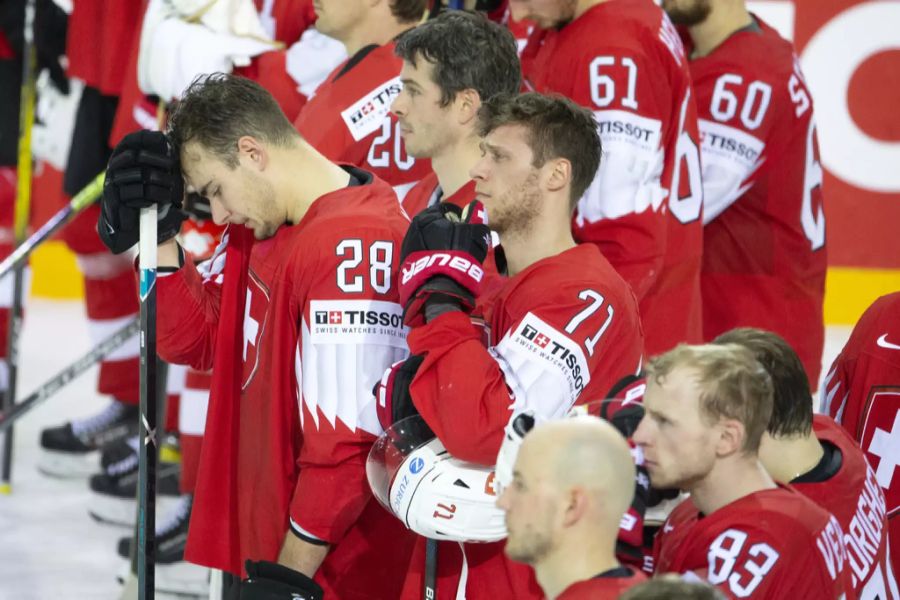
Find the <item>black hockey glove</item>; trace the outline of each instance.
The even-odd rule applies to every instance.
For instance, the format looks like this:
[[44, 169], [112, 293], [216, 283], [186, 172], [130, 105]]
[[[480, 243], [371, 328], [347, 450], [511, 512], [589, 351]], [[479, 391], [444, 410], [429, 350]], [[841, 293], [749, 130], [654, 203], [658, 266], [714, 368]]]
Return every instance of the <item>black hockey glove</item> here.
[[138, 241], [140, 209], [156, 204], [158, 212], [157, 241], [161, 243], [176, 236], [186, 216], [181, 210], [184, 193], [184, 184], [177, 155], [163, 133], [143, 130], [128, 135], [114, 148], [108, 164], [101, 201], [101, 213], [98, 224], [98, 232], [105, 245], [116, 255], [131, 249]]
[[403, 361], [399, 361], [386, 370], [381, 380], [374, 386], [373, 393], [377, 401], [376, 408], [377, 415], [381, 426], [385, 430], [398, 421], [407, 417], [419, 414], [411, 398], [409, 387], [419, 367], [423, 361], [423, 356], [417, 355], [412, 355]]
[[241, 582], [240, 593], [240, 600], [322, 600], [324, 591], [316, 582], [302, 573], [276, 563], [265, 561], [255, 561], [247, 560], [244, 565], [249, 577]]
[[490, 231], [486, 224], [484, 209], [480, 202], [474, 201], [463, 211], [453, 204], [441, 203], [422, 211], [412, 221], [401, 246], [400, 300], [404, 307], [404, 322], [411, 326], [423, 325], [426, 320], [425, 314], [430, 302], [448, 305], [450, 310], [472, 310], [484, 276], [482, 264], [491, 245]]

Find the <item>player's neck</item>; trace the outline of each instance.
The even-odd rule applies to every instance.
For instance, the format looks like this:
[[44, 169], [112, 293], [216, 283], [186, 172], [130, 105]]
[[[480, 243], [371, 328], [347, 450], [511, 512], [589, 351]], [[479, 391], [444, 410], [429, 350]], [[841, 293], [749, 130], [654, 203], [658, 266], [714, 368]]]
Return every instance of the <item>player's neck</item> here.
[[[296, 224], [300, 222], [310, 207], [319, 197], [347, 186], [351, 176], [343, 169], [325, 158], [303, 141], [299, 147], [286, 150], [280, 155], [276, 155], [276, 160], [280, 160], [284, 166], [278, 171], [285, 174], [284, 178], [273, 182], [280, 197], [288, 198], [287, 213], [287, 223]], [[298, 174], [311, 174], [316, 176], [298, 176]]]
[[533, 220], [529, 230], [511, 231], [504, 232], [500, 236], [500, 240], [506, 255], [509, 275], [514, 276], [536, 262], [561, 253], [576, 246], [567, 222], [565, 227], [554, 222], [550, 215], [537, 215]]
[[817, 466], [824, 454], [824, 449], [815, 435], [811, 434], [806, 436], [780, 437], [769, 438], [766, 442], [770, 447], [767, 452], [773, 456], [777, 456], [778, 460], [767, 461], [766, 468], [774, 479], [784, 483], [788, 483], [797, 477], [807, 473]]
[[454, 194], [471, 181], [470, 170], [476, 163], [480, 156], [480, 151], [477, 138], [471, 137], [466, 137], [439, 154], [431, 158], [432, 167], [437, 177], [445, 198]]
[[362, 22], [342, 40], [348, 56], [352, 57], [360, 50], [366, 46], [375, 45], [381, 46], [390, 42], [402, 33], [414, 27], [416, 23], [400, 23], [392, 16], [383, 18], [377, 13]]
[[612, 0], [578, 0], [577, 2], [573, 20], [578, 18], [586, 12], [591, 8], [597, 5]]
[[690, 489], [691, 497], [695, 505], [703, 513], [708, 515], [748, 495], [762, 490], [775, 488], [776, 484], [755, 456], [734, 455], [726, 459], [719, 459], [711, 472], [702, 480]]
[[615, 540], [615, 531], [578, 541], [578, 545], [560, 546], [534, 566], [536, 578], [548, 600], [553, 600], [574, 583], [590, 579], [598, 574], [618, 567], [619, 563], [613, 553], [614, 542], [607, 545], [600, 544], [598, 540]]
[[730, 36], [735, 32], [751, 24], [752, 18], [743, 2], [726, 3], [714, 4], [714, 8], [703, 22], [688, 29], [694, 45], [694, 49], [691, 58], [698, 58], [706, 56], [712, 52]]

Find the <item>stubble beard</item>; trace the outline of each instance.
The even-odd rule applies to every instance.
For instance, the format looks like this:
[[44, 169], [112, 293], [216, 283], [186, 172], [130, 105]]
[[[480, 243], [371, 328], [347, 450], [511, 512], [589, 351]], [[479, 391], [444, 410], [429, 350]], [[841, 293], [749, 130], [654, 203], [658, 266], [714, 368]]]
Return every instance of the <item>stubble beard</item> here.
[[688, 6], [678, 6], [677, 0], [671, 0], [663, 2], [663, 7], [670, 19], [674, 24], [688, 27], [698, 25], [706, 20], [711, 12], [711, 8], [709, 0], [695, 0]]
[[499, 197], [496, 203], [488, 209], [489, 225], [501, 238], [522, 237], [527, 237], [539, 216], [542, 200], [542, 196], [537, 184], [538, 175], [535, 169], [526, 179], [523, 183]]
[[524, 532], [515, 537], [515, 544], [512, 537], [507, 538], [506, 553], [513, 561], [531, 565], [534, 565], [543, 559], [550, 551], [552, 547], [552, 542], [549, 536], [532, 529], [526, 529]]

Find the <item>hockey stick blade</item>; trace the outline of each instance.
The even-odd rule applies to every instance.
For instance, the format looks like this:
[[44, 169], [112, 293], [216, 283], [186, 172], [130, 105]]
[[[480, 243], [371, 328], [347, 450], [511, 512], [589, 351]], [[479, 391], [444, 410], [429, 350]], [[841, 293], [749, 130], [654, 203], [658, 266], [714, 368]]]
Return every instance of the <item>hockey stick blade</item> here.
[[8, 412], [0, 413], [0, 432], [4, 431], [13, 423], [36, 406], [54, 394], [77, 377], [118, 348], [139, 332], [139, 320], [135, 319], [99, 344], [86, 354], [48, 380], [27, 398], [13, 406]]

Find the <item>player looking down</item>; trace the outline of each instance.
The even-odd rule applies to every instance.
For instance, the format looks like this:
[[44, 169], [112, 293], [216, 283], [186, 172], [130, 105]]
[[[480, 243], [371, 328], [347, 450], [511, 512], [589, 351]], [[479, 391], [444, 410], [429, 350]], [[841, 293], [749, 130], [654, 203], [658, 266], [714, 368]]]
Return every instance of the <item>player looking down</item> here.
[[[288, 580], [305, 599], [318, 586], [334, 597], [395, 597], [408, 557], [407, 533], [372, 500], [365, 476], [365, 458], [379, 430], [371, 388], [386, 367], [407, 354], [394, 279], [401, 237], [407, 225], [391, 187], [364, 171], [331, 163], [297, 133], [268, 92], [248, 79], [215, 73], [194, 81], [172, 113], [168, 135], [144, 131], [126, 137], [113, 154], [107, 173], [99, 229], [107, 244], [118, 253], [136, 242], [138, 207], [157, 203], [159, 212], [158, 351], [167, 360], [214, 372], [186, 559], [240, 575], [245, 560], [276, 561], [296, 572]], [[181, 224], [182, 175], [187, 188], [209, 198], [214, 222], [229, 225], [218, 249], [201, 272], [172, 239]], [[374, 548], [382, 539], [394, 540], [391, 554]], [[272, 571], [253, 563], [248, 570], [256, 575]], [[250, 589], [266, 578], [253, 578]]]

